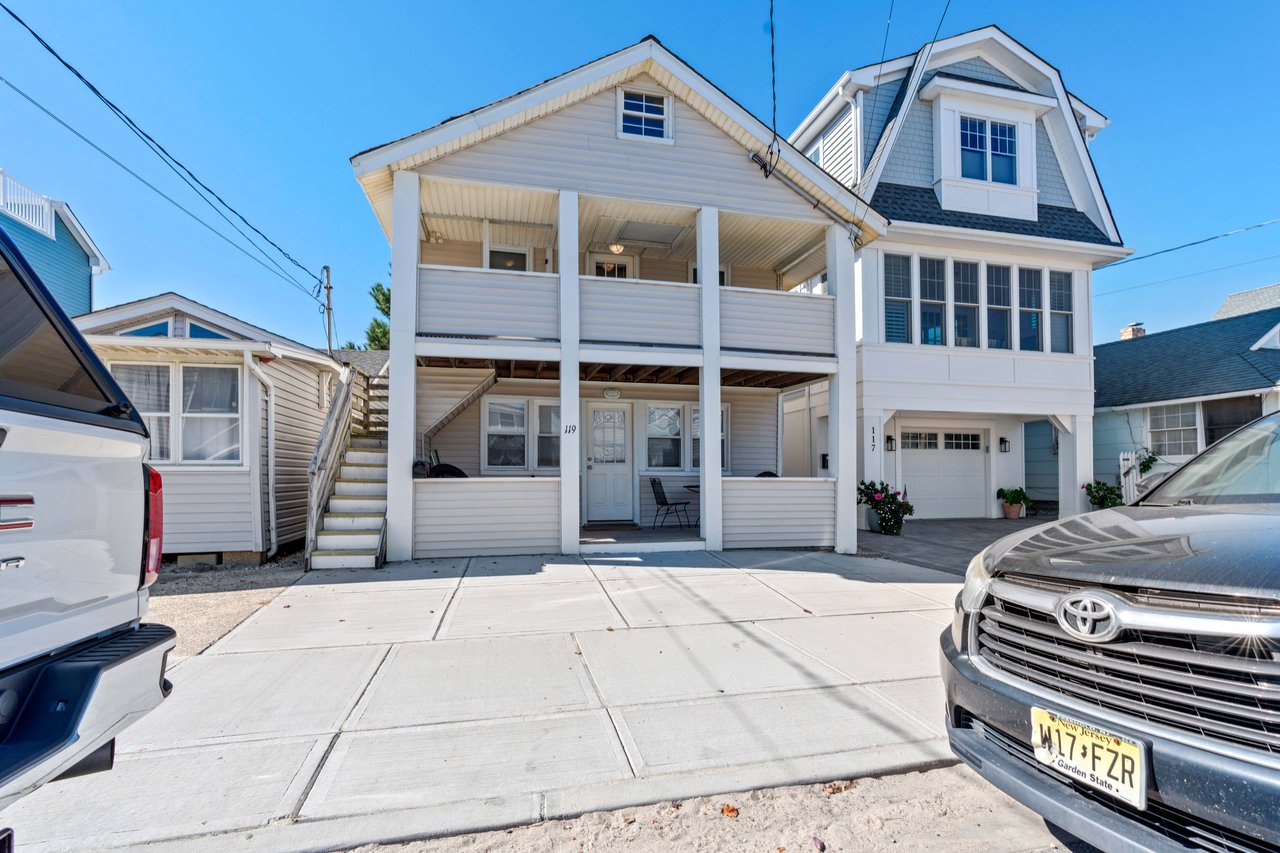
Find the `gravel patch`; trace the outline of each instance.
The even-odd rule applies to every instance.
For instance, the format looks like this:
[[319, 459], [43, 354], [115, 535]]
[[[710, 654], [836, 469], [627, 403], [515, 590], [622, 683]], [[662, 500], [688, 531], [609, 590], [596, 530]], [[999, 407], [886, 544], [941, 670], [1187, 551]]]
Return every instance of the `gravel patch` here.
[[300, 550], [255, 567], [233, 567], [212, 565], [162, 566], [160, 577], [150, 590], [150, 605], [145, 621], [169, 625], [178, 633], [177, 645], [170, 657], [171, 662], [199, 654], [301, 577], [304, 572], [304, 556]]

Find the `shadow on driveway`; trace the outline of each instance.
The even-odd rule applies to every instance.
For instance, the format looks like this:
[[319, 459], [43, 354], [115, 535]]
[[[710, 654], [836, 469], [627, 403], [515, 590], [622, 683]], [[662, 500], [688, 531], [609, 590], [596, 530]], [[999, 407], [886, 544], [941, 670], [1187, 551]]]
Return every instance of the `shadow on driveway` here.
[[1001, 538], [1056, 520], [1056, 515], [1043, 513], [1036, 517], [1017, 519], [907, 519], [900, 536], [890, 536], [859, 530], [858, 556], [878, 556], [927, 568], [963, 575], [971, 558], [984, 548]]

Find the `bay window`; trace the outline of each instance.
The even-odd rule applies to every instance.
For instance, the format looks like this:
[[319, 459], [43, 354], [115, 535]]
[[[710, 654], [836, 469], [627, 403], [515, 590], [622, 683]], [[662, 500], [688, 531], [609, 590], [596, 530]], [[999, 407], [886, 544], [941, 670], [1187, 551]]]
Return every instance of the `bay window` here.
[[185, 462], [240, 462], [240, 367], [182, 365], [180, 369], [182, 378], [181, 419], [181, 459]]
[[988, 265], [986, 269], [987, 301], [987, 331], [988, 349], [1012, 349], [1010, 321], [1011, 301], [1011, 268], [1007, 266]]
[[953, 266], [954, 320], [954, 340], [957, 347], [976, 347], [980, 346], [979, 333], [979, 265], [975, 262], [967, 262], [955, 261]]
[[490, 400], [486, 402], [485, 435], [486, 467], [493, 468], [527, 469], [526, 441], [526, 419], [527, 405], [526, 401]]
[[112, 364], [111, 372], [143, 419], [150, 434], [150, 461], [166, 462], [171, 460], [171, 447], [172, 421], [170, 388], [171, 378], [171, 367], [167, 364]]
[[1071, 272], [1050, 271], [1049, 277], [1050, 297], [1050, 323], [1051, 351], [1055, 353], [1070, 353], [1074, 352], [1073, 341], [1073, 281]]
[[911, 256], [884, 254], [885, 323], [885, 341], [892, 343], [912, 343], [911, 327], [912, 278], [911, 269]]
[[1042, 270], [1021, 268], [1019, 272], [1019, 349], [1025, 351], [1043, 351], [1042, 328], [1042, 313], [1043, 301]]
[[945, 323], [946, 303], [946, 263], [945, 259], [921, 258], [919, 262], [920, 294], [920, 339], [923, 344], [941, 346], [946, 345]]

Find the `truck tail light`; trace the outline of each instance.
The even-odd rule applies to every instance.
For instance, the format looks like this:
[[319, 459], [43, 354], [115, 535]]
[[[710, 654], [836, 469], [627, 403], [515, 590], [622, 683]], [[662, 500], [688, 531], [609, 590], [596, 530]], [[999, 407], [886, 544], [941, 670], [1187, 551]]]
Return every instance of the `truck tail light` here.
[[143, 552], [143, 561], [140, 584], [140, 588], [148, 587], [158, 579], [161, 561], [163, 520], [162, 481], [161, 475], [151, 467], [144, 465], [144, 474], [146, 485], [146, 495]]

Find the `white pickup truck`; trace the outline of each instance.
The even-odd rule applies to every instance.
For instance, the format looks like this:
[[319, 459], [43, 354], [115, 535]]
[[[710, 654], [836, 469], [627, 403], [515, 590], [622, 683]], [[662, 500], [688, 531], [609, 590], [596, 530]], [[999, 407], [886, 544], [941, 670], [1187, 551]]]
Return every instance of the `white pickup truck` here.
[[[149, 437], [144, 422], [5, 233], [0, 228], [0, 810], [52, 779], [111, 769], [116, 735], [161, 703], [172, 687], [164, 678], [166, 657], [177, 639], [171, 627], [140, 623], [148, 608], [148, 586], [155, 581], [160, 566], [162, 513], [160, 476], [143, 463]], [[0, 851], [12, 846], [11, 834], [0, 829]]]

